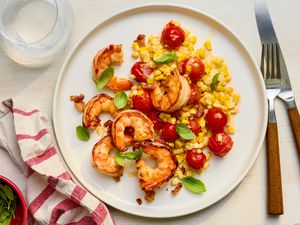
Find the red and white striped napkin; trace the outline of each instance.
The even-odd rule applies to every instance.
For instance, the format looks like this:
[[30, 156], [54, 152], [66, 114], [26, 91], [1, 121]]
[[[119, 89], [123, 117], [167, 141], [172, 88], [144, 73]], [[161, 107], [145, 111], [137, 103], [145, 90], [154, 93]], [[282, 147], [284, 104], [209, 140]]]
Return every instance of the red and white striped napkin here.
[[0, 106], [0, 148], [5, 148], [25, 174], [27, 178], [26, 187], [26, 195], [28, 206], [28, 225], [40, 224], [89, 225], [95, 224], [100, 225], [110, 225], [115, 224], [106, 206], [84, 189], [74, 183], [64, 167], [57, 152], [55, 143], [52, 137], [53, 133], [51, 123], [45, 115], [37, 109], [31, 109], [28, 105], [24, 107], [23, 102], [18, 102], [18, 100], [10, 100], [2, 102]]

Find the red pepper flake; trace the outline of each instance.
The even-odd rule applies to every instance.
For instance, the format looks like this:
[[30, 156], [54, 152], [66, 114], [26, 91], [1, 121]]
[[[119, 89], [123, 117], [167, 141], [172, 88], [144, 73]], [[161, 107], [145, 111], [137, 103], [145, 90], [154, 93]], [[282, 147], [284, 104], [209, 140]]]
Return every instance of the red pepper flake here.
[[142, 204], [142, 199], [141, 198], [137, 198], [136, 200], [139, 206], [140, 205]]
[[174, 195], [174, 196], [178, 194], [178, 193], [181, 189], [182, 187], [182, 183], [178, 183], [176, 187], [171, 191], [172, 195]]

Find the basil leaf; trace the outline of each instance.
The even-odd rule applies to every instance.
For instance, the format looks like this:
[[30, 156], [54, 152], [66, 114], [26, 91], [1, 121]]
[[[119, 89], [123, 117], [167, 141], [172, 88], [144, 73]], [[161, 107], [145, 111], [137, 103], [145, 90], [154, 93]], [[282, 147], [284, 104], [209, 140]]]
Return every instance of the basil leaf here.
[[175, 52], [170, 52], [172, 53], [168, 53], [162, 56], [155, 60], [153, 60], [157, 63], [161, 64], [165, 64], [177, 59], [178, 58]]
[[13, 199], [14, 201], [14, 195], [12, 190], [8, 185], [4, 185], [2, 189], [5, 193], [8, 199], [12, 201]]
[[125, 164], [125, 160], [122, 156], [120, 152], [117, 150], [116, 149], [116, 154], [115, 159], [118, 165], [122, 166], [122, 168]]
[[8, 200], [4, 191], [3, 192], [1, 188], [0, 191], [0, 197], [7, 202]]
[[76, 127], [76, 130], [77, 136], [80, 140], [84, 141], [88, 141], [90, 137], [90, 133], [89, 133], [88, 129], [80, 125]]
[[113, 78], [114, 74], [114, 69], [111, 67], [107, 67], [107, 68], [103, 70], [99, 76], [99, 78], [96, 82], [97, 89], [100, 90]]
[[190, 191], [194, 193], [198, 193], [197, 194], [207, 191], [206, 190], [205, 184], [201, 181], [195, 178], [191, 177], [184, 177], [183, 179], [183, 183], [186, 188]]
[[127, 104], [128, 100], [128, 98], [125, 92], [121, 91], [118, 91], [115, 95], [114, 101], [114, 105], [119, 109], [120, 109], [124, 108]]
[[184, 139], [188, 140], [192, 140], [192, 139], [196, 138], [196, 136], [185, 124], [181, 123], [179, 123], [176, 127], [176, 131], [178, 135]]
[[211, 87], [213, 91], [214, 90], [215, 90], [217, 83], [218, 77], [220, 73], [218, 73], [213, 76]]
[[129, 160], [135, 160], [139, 159], [142, 155], [142, 150], [140, 149], [134, 152], [126, 152], [122, 154], [122, 157]]

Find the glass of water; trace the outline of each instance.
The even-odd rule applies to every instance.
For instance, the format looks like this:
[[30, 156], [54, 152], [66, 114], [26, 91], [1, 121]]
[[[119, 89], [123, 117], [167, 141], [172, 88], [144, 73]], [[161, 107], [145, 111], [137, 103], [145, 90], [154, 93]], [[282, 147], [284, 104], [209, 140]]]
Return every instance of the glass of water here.
[[0, 0], [0, 44], [5, 53], [13, 60], [27, 67], [40, 67], [48, 64], [53, 61], [57, 54], [63, 50], [71, 34], [73, 23], [73, 12], [68, 0]]

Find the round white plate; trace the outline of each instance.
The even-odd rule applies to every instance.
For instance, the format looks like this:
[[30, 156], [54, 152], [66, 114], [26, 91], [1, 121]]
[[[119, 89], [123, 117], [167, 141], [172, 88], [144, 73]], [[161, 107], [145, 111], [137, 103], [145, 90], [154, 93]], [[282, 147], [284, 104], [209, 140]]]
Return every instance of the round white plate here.
[[[62, 155], [69, 168], [81, 184], [95, 196], [113, 207], [132, 214], [149, 217], [173, 217], [188, 214], [206, 208], [222, 198], [235, 188], [243, 178], [251, 167], [257, 156], [264, 138], [267, 118], [267, 107], [263, 81], [258, 68], [249, 52], [233, 32], [219, 21], [197, 10], [181, 6], [168, 4], [156, 4], [129, 9], [100, 22], [95, 28], [82, 39], [69, 55], [62, 68], [56, 86], [53, 107], [54, 126], [57, 139]], [[138, 34], [160, 34], [165, 24], [172, 20], [180, 21], [183, 27], [189, 29], [193, 35], [198, 37], [198, 46], [202, 45], [204, 41], [208, 39], [212, 40], [214, 53], [223, 56], [227, 63], [232, 74], [232, 82], [235, 89], [241, 94], [240, 111], [234, 119], [236, 132], [233, 136], [234, 146], [230, 153], [224, 158], [213, 158], [210, 167], [199, 177], [206, 185], [207, 189], [205, 193], [198, 195], [188, 192], [184, 187], [175, 198], [170, 194], [171, 188], [166, 191], [166, 186], [157, 191], [154, 202], [149, 204], [144, 201], [142, 205], [137, 205], [136, 198], [143, 198], [144, 194], [140, 189], [137, 178], [125, 173], [118, 184], [112, 178], [99, 173], [92, 167], [91, 158], [91, 153], [93, 146], [99, 139], [94, 131], [88, 143], [77, 140], [75, 129], [81, 122], [81, 114], [77, 112], [73, 104], [69, 99], [70, 95], [84, 93], [87, 101], [98, 93], [95, 85], [92, 80], [91, 63], [96, 51], [112, 43], [123, 43], [124, 63], [116, 69], [116, 75], [127, 77], [134, 62], [131, 56], [132, 51], [131, 44]]]

